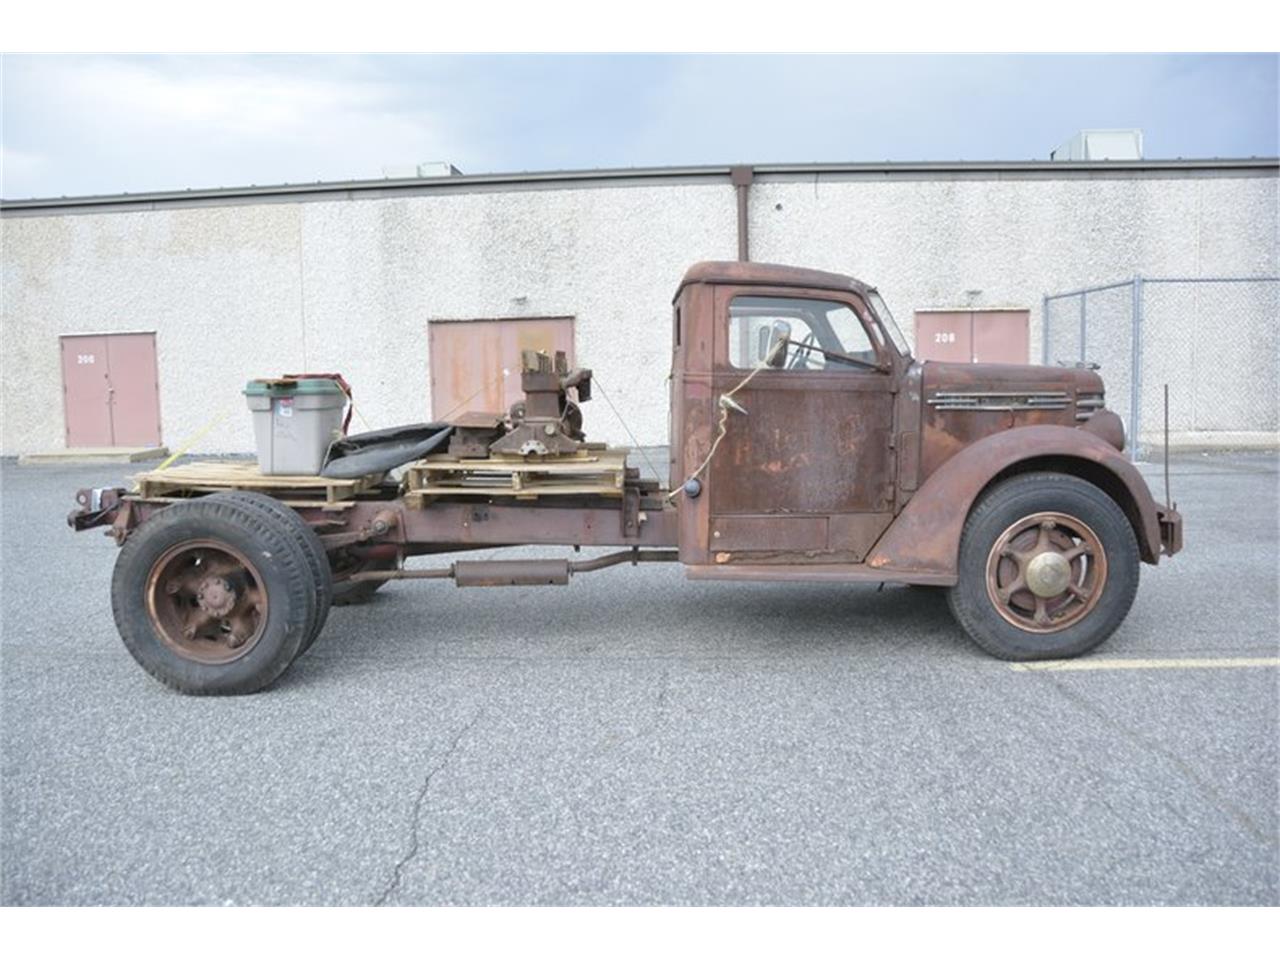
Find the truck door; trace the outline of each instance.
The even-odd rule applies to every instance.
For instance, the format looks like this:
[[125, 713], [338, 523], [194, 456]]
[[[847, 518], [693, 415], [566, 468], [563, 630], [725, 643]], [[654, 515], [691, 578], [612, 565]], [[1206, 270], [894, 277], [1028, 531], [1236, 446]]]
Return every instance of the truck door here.
[[[716, 292], [711, 394], [718, 399], [752, 376], [731, 398], [746, 412], [728, 409], [725, 433], [707, 471], [706, 555], [711, 564], [859, 563], [892, 519], [893, 374], [887, 347], [862, 301], [854, 294], [752, 287], [717, 287]], [[761, 367], [772, 347], [772, 363]]]

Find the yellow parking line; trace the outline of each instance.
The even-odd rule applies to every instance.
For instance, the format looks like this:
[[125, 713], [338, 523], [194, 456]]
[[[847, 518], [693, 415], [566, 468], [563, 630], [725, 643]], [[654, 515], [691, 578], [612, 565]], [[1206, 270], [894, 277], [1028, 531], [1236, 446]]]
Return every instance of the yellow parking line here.
[[1220, 668], [1251, 668], [1280, 666], [1280, 657], [1239, 657], [1233, 658], [1134, 659], [1112, 659], [1106, 658], [1009, 663], [1009, 669], [1016, 671], [1067, 671]]

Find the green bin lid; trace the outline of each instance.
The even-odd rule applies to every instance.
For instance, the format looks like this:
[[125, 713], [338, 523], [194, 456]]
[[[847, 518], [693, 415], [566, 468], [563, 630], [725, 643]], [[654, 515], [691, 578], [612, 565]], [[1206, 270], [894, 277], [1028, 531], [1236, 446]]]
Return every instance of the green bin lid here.
[[248, 381], [243, 392], [245, 396], [289, 396], [301, 394], [346, 394], [334, 380], [321, 378], [290, 379], [276, 378], [274, 379], [256, 379]]

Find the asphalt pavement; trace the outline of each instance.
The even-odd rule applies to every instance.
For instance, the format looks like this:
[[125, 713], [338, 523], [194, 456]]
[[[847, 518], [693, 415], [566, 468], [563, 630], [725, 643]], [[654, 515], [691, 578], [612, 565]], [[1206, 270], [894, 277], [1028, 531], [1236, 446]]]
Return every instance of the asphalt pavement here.
[[[1280, 904], [1278, 669], [1239, 663], [1278, 656], [1277, 458], [1270, 455], [1181, 456], [1174, 464], [1173, 491], [1186, 518], [1186, 551], [1172, 561], [1146, 568], [1130, 618], [1091, 659], [1120, 669], [1023, 672], [982, 655], [953, 624], [940, 591], [896, 587], [686, 582], [678, 565], [620, 567], [576, 578], [569, 587], [463, 591], [446, 582], [391, 583], [367, 607], [335, 609], [321, 638], [272, 690], [247, 698], [188, 698], [165, 689], [138, 668], [117, 639], [107, 593], [116, 547], [98, 531], [74, 535], [63, 523], [77, 487], [121, 481], [128, 467], [0, 467], [0, 489], [0, 902], [11, 904]], [[1169, 668], [1168, 660], [1211, 659], [1221, 665]]]

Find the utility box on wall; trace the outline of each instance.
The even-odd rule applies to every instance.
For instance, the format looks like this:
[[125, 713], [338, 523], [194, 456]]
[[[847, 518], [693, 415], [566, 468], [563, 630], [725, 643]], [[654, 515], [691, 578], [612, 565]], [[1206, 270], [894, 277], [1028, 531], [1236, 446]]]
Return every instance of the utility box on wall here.
[[916, 310], [916, 354], [919, 359], [945, 362], [1006, 363], [1029, 364], [1029, 310], [1007, 309]]

